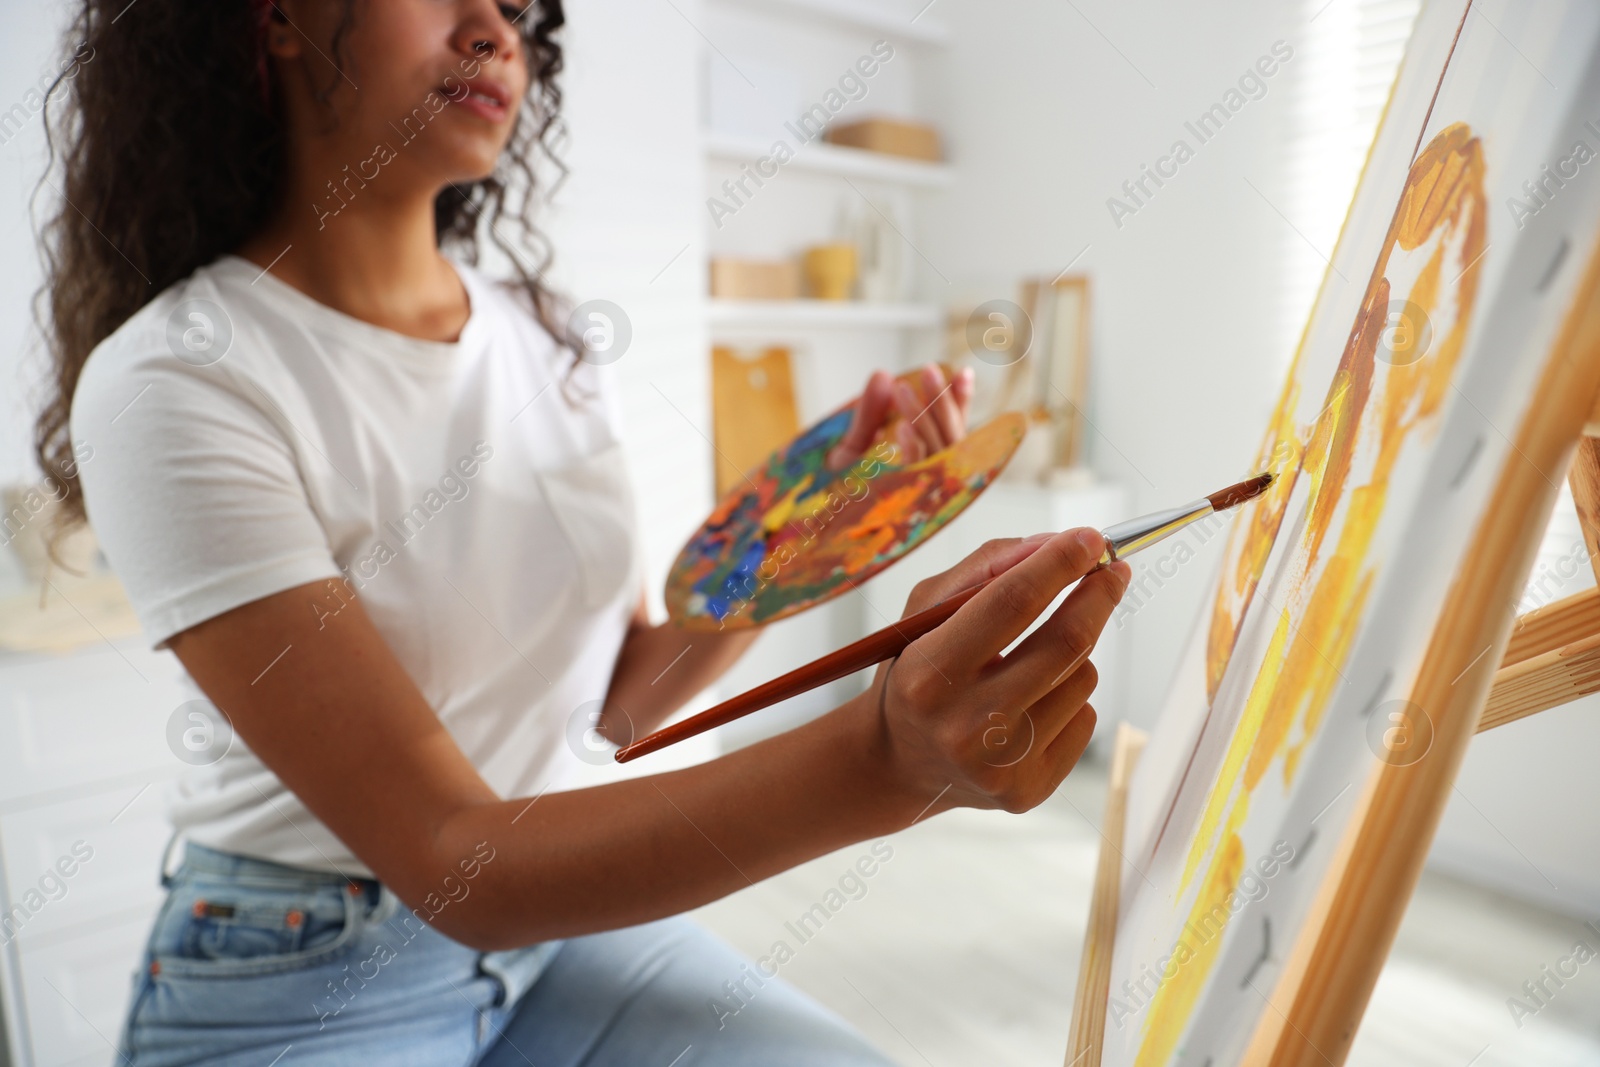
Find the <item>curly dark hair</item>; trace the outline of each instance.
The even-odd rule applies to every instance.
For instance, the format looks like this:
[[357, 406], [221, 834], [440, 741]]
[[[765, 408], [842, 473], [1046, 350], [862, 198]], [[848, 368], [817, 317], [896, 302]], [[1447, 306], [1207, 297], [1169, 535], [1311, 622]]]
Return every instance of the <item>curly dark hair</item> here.
[[[43, 472], [65, 487], [57, 537], [85, 519], [69, 427], [71, 401], [85, 361], [96, 346], [163, 290], [243, 243], [278, 210], [286, 169], [286, 142], [280, 102], [261, 52], [264, 18], [275, 6], [256, 0], [84, 0], [64, 38], [71, 55], [45, 97], [48, 166], [35, 195], [53, 191], [61, 202], [40, 233], [46, 277], [35, 307], [50, 355], [46, 394], [35, 427], [35, 450]], [[540, 280], [552, 257], [548, 242], [532, 222], [541, 157], [566, 174], [550, 143], [559, 133], [563, 52], [554, 35], [564, 24], [563, 0], [536, 0], [517, 21], [529, 65], [529, 91], [494, 175], [472, 184], [447, 186], [434, 203], [439, 241], [476, 265], [482, 228], [512, 263], [535, 317], [558, 343], [578, 354], [559, 318], [560, 306]], [[353, 0], [341, 0], [344, 9], [332, 42], [339, 79], [343, 72], [342, 43], [355, 16]]]

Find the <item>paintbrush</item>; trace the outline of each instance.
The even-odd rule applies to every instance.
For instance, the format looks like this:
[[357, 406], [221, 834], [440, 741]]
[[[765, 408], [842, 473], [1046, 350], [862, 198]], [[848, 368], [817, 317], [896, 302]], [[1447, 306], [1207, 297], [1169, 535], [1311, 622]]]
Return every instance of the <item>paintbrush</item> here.
[[[678, 723], [666, 727], [617, 750], [616, 762], [627, 762], [899, 655], [913, 642], [952, 617], [959, 608], [995, 579], [989, 579], [840, 649]], [[1272, 473], [1264, 473], [1188, 504], [1119, 523], [1101, 531], [1107, 545], [1096, 569], [1157, 543], [1202, 518], [1238, 506], [1262, 494], [1273, 481]]]

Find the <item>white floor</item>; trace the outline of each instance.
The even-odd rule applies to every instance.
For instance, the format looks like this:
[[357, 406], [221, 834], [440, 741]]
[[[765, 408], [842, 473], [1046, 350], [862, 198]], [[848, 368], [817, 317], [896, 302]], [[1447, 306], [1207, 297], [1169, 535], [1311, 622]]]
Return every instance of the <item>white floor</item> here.
[[[858, 885], [845, 875], [871, 848], [867, 844], [829, 855], [700, 910], [699, 919], [753, 959], [767, 954], [780, 939], [796, 952], [779, 973], [845, 1017], [904, 1067], [1058, 1067], [1062, 1062], [1097, 846], [1104, 769], [1083, 765], [1050, 803], [1025, 816], [965, 811], [946, 813], [889, 840], [894, 854]], [[1600, 1067], [1600, 958], [1589, 962], [1534, 1016], [1515, 1023], [1505, 1001], [1570, 953], [1579, 939], [1600, 950], [1600, 937], [1577, 921], [1430, 873], [1417, 891], [1348, 1063], [1354, 1067]], [[843, 879], [845, 903], [803, 943], [790, 927]]]

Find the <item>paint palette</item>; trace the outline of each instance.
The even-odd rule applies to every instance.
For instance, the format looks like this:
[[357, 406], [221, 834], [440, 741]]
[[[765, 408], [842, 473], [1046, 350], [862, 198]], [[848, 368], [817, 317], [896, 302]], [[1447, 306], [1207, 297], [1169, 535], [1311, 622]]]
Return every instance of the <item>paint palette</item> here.
[[967, 508], [999, 474], [1026, 433], [1026, 417], [1017, 413], [1003, 413], [950, 447], [913, 464], [896, 463], [897, 447], [881, 436], [855, 464], [829, 471], [824, 458], [850, 427], [852, 403], [822, 419], [745, 476], [722, 500], [677, 556], [666, 581], [665, 602], [671, 618], [685, 628], [703, 630], [752, 627], [793, 615], [848, 591], [909, 553]]

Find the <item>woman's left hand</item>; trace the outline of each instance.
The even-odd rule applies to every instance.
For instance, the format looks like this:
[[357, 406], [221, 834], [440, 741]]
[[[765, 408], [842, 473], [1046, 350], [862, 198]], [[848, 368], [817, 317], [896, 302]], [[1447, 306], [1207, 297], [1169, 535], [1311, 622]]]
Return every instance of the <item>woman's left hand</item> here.
[[930, 363], [923, 367], [915, 390], [883, 370], [873, 372], [856, 404], [850, 428], [828, 456], [828, 467], [837, 470], [859, 460], [882, 428], [892, 424], [890, 439], [897, 449], [896, 465], [912, 464], [964, 438], [973, 388], [973, 370], [964, 369], [948, 380], [938, 365]]

